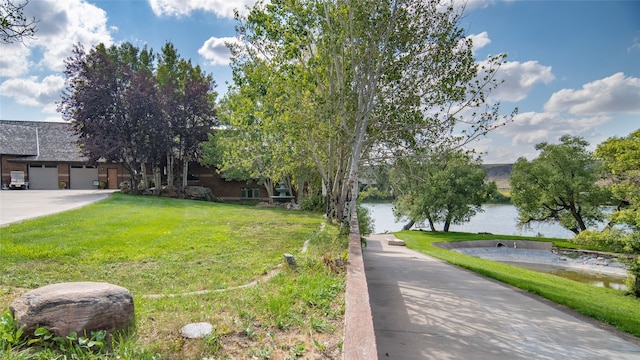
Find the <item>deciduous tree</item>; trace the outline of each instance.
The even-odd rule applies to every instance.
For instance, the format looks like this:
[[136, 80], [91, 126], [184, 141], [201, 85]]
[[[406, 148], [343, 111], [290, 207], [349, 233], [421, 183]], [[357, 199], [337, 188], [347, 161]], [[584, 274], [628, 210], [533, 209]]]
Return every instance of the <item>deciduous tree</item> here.
[[565, 135], [560, 138], [560, 144], [550, 144], [545, 142], [535, 145], [536, 150], [542, 151], [536, 159], [529, 161], [525, 158], [521, 158], [515, 163], [510, 177], [511, 191], [511, 200], [518, 209], [519, 215], [519, 222], [524, 225], [534, 222], [556, 222], [576, 234], [594, 226], [605, 218], [601, 208], [609, 199], [609, 192], [597, 183], [599, 176], [599, 164], [594, 158], [591, 152], [587, 150], [589, 143], [579, 137]]
[[354, 211], [358, 190], [358, 177], [363, 161], [388, 156], [408, 156], [416, 149], [446, 145], [450, 147], [460, 146], [510, 120], [498, 115], [498, 107], [487, 106], [485, 94], [497, 85], [494, 74], [505, 58], [501, 55], [487, 59], [481, 67], [473, 57], [471, 40], [467, 39], [459, 23], [463, 12], [451, 6], [443, 7], [439, 1], [397, 0], [348, 0], [334, 1], [276, 0], [266, 4], [259, 2], [245, 19], [241, 19], [238, 30], [242, 43], [233, 49], [233, 64], [235, 85], [241, 87], [245, 72], [255, 68], [250, 64], [267, 63], [266, 69], [271, 73], [256, 88], [264, 90], [255, 100], [263, 107], [275, 98], [269, 91], [274, 82], [288, 86], [278, 86], [280, 106], [273, 117], [271, 130], [296, 134], [288, 137], [292, 152], [311, 160], [322, 178], [327, 198], [327, 217], [344, 223]]
[[480, 158], [473, 158], [470, 154], [457, 150], [438, 150], [419, 156], [401, 158], [396, 161], [391, 171], [392, 186], [397, 196], [394, 202], [394, 214], [399, 219], [408, 219], [409, 223], [404, 226], [405, 231], [409, 229], [416, 223], [427, 221], [432, 231], [436, 231], [435, 224], [439, 222], [443, 223], [443, 231], [448, 232], [451, 224], [459, 224], [469, 221], [477, 212], [482, 211], [481, 206], [493, 191], [496, 183], [485, 183], [486, 172], [481, 168]]

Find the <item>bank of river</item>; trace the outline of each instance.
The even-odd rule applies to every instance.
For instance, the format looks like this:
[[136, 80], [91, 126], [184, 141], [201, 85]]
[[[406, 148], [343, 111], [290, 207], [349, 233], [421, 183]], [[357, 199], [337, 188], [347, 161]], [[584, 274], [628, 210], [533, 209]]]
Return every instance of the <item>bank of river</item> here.
[[[487, 204], [482, 207], [484, 211], [478, 213], [468, 222], [460, 225], [452, 224], [449, 231], [477, 233], [480, 232], [487, 232], [495, 234], [526, 236], [536, 236], [567, 239], [573, 237], [573, 233], [557, 224], [534, 224], [527, 228], [519, 228], [517, 224], [517, 210], [513, 205], [507, 204]], [[370, 210], [374, 223], [374, 232], [377, 233], [400, 231], [405, 223], [396, 221], [393, 214], [393, 205], [390, 203], [365, 203], [364, 206]], [[442, 231], [442, 224], [437, 224], [437, 229]], [[419, 224], [414, 226], [414, 230], [422, 227]]]

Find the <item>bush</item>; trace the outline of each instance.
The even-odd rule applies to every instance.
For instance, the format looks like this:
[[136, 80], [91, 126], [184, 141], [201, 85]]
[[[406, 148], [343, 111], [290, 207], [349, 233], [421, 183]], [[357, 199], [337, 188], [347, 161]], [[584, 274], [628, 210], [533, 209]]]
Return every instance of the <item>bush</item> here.
[[575, 236], [571, 241], [581, 246], [603, 251], [631, 254], [636, 254], [640, 253], [640, 243], [638, 238], [639, 234], [635, 232], [630, 232], [615, 228], [606, 228], [602, 231], [586, 230]]
[[628, 276], [626, 283], [628, 291], [636, 297], [640, 298], [640, 258], [637, 258], [630, 261], [627, 265]]
[[311, 211], [324, 211], [326, 208], [326, 199], [320, 192], [311, 196], [305, 197], [302, 200], [300, 205], [301, 205], [302, 210]]
[[372, 233], [374, 229], [374, 222], [371, 216], [369, 209], [358, 204], [357, 209], [357, 214], [358, 218], [360, 235], [364, 236], [368, 235]]

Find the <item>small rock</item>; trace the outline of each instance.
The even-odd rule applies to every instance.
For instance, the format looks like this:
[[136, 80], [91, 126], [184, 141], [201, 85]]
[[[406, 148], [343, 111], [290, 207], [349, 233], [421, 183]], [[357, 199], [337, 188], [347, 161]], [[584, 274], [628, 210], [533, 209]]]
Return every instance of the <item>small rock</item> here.
[[181, 333], [182, 337], [190, 339], [202, 338], [211, 334], [213, 330], [213, 326], [209, 323], [205, 322], [197, 322], [199, 323], [194, 323], [186, 325], [181, 329]]
[[291, 266], [296, 266], [296, 264], [295, 257], [291, 254], [285, 253], [284, 256], [286, 263]]

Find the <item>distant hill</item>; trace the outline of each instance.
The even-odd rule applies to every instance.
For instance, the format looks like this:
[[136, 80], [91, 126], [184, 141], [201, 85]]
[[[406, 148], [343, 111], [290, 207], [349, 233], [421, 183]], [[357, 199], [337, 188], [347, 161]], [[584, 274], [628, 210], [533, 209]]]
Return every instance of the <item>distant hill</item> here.
[[487, 181], [495, 181], [499, 190], [506, 191], [510, 190], [509, 179], [513, 166], [513, 164], [483, 164], [482, 167], [487, 174]]

